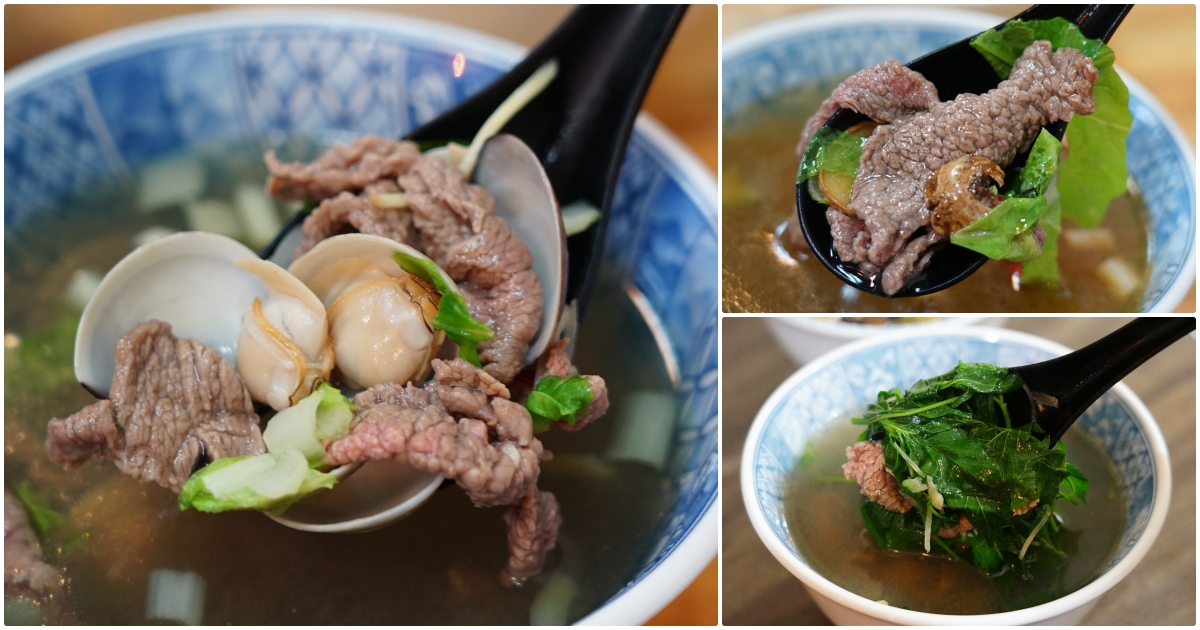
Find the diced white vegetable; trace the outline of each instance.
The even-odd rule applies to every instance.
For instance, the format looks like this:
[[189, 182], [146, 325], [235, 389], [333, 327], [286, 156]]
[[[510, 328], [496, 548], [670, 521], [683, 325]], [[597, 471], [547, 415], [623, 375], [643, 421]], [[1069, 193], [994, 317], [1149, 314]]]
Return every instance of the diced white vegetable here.
[[934, 508], [939, 510], [943, 509], [944, 503], [944, 498], [938, 489], [931, 475], [926, 477], [928, 489], [928, 496], [931, 504]]
[[82, 311], [98, 287], [102, 279], [101, 275], [92, 270], [84, 269], [78, 269], [72, 274], [65, 291], [65, 301], [72, 307]]
[[665, 467], [673, 436], [677, 409], [676, 397], [672, 393], [656, 391], [635, 391], [629, 393], [622, 404], [621, 413], [615, 415], [616, 422], [615, 433], [605, 454], [605, 459], [641, 461], [659, 470]]
[[195, 572], [169, 569], [154, 569], [148, 577], [147, 597], [145, 615], [147, 621], [160, 622], [169, 622], [186, 625], [198, 625], [202, 623], [206, 591], [206, 584], [203, 578]]
[[246, 241], [254, 248], [261, 248], [270, 242], [283, 226], [274, 204], [260, 185], [248, 184], [239, 184], [234, 192], [234, 208], [245, 234]]
[[1119, 256], [1115, 256], [1107, 259], [1101, 263], [1097, 269], [1097, 273], [1101, 279], [1108, 287], [1111, 293], [1119, 298], [1125, 298], [1132, 294], [1139, 286], [1140, 280], [1132, 266]]
[[143, 212], [153, 212], [177, 204], [185, 203], [198, 198], [203, 192], [205, 185], [205, 174], [203, 164], [195, 157], [177, 157], [150, 164], [143, 168], [139, 180], [137, 203], [139, 209]]
[[555, 573], [533, 599], [530, 610], [530, 625], [541, 626], [565, 626], [569, 620], [570, 605], [578, 593], [578, 588], [571, 576], [561, 573]]
[[294, 448], [288, 448], [281, 453], [273, 454], [275, 458], [275, 465], [267, 470], [249, 475], [245, 479], [246, 486], [263, 497], [274, 500], [297, 494], [309, 470], [307, 458], [300, 451]]
[[179, 232], [176, 229], [163, 226], [152, 226], [135, 234], [132, 240], [135, 247], [140, 247], [151, 242]]
[[589, 203], [583, 200], [577, 200], [560, 209], [566, 235], [571, 236], [582, 232], [600, 219], [600, 211]]
[[374, 207], [380, 209], [403, 209], [408, 207], [408, 199], [406, 194], [401, 191], [396, 193], [375, 193], [368, 195], [369, 199]]
[[215, 199], [206, 199], [187, 203], [184, 207], [190, 230], [211, 232], [237, 239], [242, 238], [242, 228], [232, 207], [226, 202]]
[[915, 495], [927, 491], [928, 487], [921, 479], [915, 477], [906, 479], [900, 485], [910, 493]]
[[316, 436], [316, 419], [317, 409], [320, 399], [320, 395], [310, 395], [292, 406], [282, 410], [269, 420], [267, 427], [263, 433], [263, 439], [270, 453], [280, 453], [290, 448], [298, 450], [310, 461], [318, 463], [324, 460], [325, 452], [323, 446]]
[[1068, 228], [1061, 234], [1067, 245], [1074, 249], [1094, 251], [1113, 251], [1116, 247], [1116, 241], [1115, 236], [1111, 230], [1107, 228], [1088, 229], [1074, 228]]

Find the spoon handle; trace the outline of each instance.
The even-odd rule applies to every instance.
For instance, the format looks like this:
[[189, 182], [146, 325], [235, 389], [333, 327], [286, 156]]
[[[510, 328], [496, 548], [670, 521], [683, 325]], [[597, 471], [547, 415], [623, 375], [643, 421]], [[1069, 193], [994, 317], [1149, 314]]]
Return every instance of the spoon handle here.
[[532, 149], [543, 165], [561, 206], [582, 200], [601, 210], [601, 219], [586, 231], [568, 239], [569, 264], [567, 302], [578, 300], [581, 314], [596, 278], [608, 213], [624, 151], [640, 106], [659, 62], [687, 7], [683, 5], [584, 5], [577, 8], [514, 69], [476, 95], [409, 134], [412, 140], [470, 139], [505, 98], [546, 61], [557, 58], [559, 67], [556, 79], [501, 130], [520, 138]]
[[1032, 392], [1048, 395], [1057, 399], [1057, 407], [1047, 407], [1039, 410], [1037, 421], [1051, 436], [1052, 444], [1058, 441], [1072, 423], [1105, 392], [1147, 360], [1196, 328], [1196, 320], [1192, 317], [1141, 317], [1082, 349], [1052, 360], [1011, 369], [1021, 377]]

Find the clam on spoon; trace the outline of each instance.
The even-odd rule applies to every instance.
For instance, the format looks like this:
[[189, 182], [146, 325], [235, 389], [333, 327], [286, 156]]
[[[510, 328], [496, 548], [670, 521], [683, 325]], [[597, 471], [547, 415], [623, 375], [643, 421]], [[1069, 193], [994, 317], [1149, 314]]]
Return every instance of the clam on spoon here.
[[[834, 248], [830, 227], [825, 216], [827, 206], [811, 198], [806, 181], [796, 185], [797, 208], [802, 231], [815, 257], [831, 272], [845, 283], [864, 292], [890, 298], [922, 296], [949, 288], [978, 270], [989, 259], [980, 253], [946, 242], [936, 251], [927, 267], [895, 294], [887, 295], [873, 274], [865, 274], [856, 263], [842, 262]], [[975, 35], [910, 62], [905, 66], [920, 73], [937, 87], [940, 101], [948, 101], [963, 93], [982, 94], [997, 87], [1001, 80], [982, 55], [969, 45]], [[1031, 21], [1060, 17], [1078, 25], [1085, 36], [1107, 42], [1133, 5], [1035, 5], [1011, 19]], [[827, 121], [826, 125], [843, 131], [869, 118], [861, 114], [842, 107]], [[1045, 128], [1061, 141], [1066, 128], [1066, 122], [1056, 122]], [[1006, 170], [1011, 175], [1023, 166], [1028, 156], [1026, 152], [1017, 156]], [[1001, 29], [1007, 20], [994, 28]]]
[[[545, 297], [542, 326], [526, 357], [527, 363], [540, 356], [563, 329], [572, 336], [596, 282], [608, 214], [624, 151], [649, 84], [686, 7], [674, 5], [580, 6], [520, 63], [488, 87], [436, 119], [409, 133], [407, 139], [422, 141], [473, 137], [499, 105], [548, 60], [558, 60], [557, 78], [516, 114], [483, 148], [473, 181], [489, 191], [496, 200], [497, 211], [530, 248]], [[339, 485], [294, 504], [283, 516], [268, 515], [287, 527], [313, 532], [350, 532], [377, 529], [406, 516], [436, 491], [440, 480], [397, 461], [369, 461], [360, 467], [338, 468]], [[584, 201], [600, 211], [600, 219], [582, 233], [566, 238], [557, 202], [569, 203]], [[299, 240], [303, 216], [295, 216], [260, 255], [286, 267]]]
[[1147, 360], [1190, 332], [1197, 330], [1194, 317], [1177, 317], [1163, 318], [1141, 317], [1082, 349], [1048, 361], [1009, 369], [1025, 381], [1026, 388], [1005, 395], [1004, 400], [1014, 426], [1021, 426], [1034, 420], [1050, 435], [1052, 447], [1073, 423], [1104, 393]]

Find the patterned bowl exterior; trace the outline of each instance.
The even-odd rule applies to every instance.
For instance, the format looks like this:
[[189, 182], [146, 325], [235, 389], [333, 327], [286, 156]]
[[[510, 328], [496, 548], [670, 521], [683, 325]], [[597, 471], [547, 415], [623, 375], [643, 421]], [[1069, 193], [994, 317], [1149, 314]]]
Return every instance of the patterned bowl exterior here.
[[[132, 167], [208, 142], [250, 139], [277, 145], [294, 132], [329, 143], [368, 133], [397, 138], [486, 86], [524, 56], [521, 48], [477, 33], [416, 20], [349, 12], [295, 11], [231, 11], [213, 17], [172, 20], [111, 35], [46, 56], [8, 74], [5, 93], [5, 228], [35, 220], [54, 200], [97, 179], [127, 175]], [[671, 461], [677, 496], [639, 573], [600, 610], [622, 608], [616, 600], [637, 587], [690, 537], [708, 540], [687, 547], [701, 555], [668, 567], [674, 574], [669, 585], [657, 584], [658, 595], [638, 598], [656, 602], [657, 607], [611, 613], [613, 623], [641, 623], [669, 601], [715, 556], [717, 475], [717, 291], [716, 185], [710, 173], [658, 123], [643, 114], [628, 145], [610, 217], [605, 255], [646, 297], [666, 331], [680, 369], [681, 409]], [[451, 62], [459, 52], [466, 56], [466, 70], [456, 80]]]
[[[855, 9], [821, 11], [775, 22], [740, 35], [726, 45], [722, 65], [722, 116], [727, 116], [750, 104], [810, 82], [824, 82], [831, 90], [840, 79], [860, 69], [888, 59], [910, 60], [996, 25], [996, 16], [962, 11], [872, 8], [869, 12]], [[1134, 121], [1127, 142], [1127, 168], [1149, 211], [1153, 233], [1147, 235], [1151, 275], [1138, 311], [1172, 311], [1195, 277], [1195, 155], [1190, 143], [1155, 98], [1129, 75], [1121, 73], [1130, 90], [1130, 108]]]
[[[793, 543], [784, 512], [785, 483], [808, 440], [818, 437], [833, 425], [863, 412], [880, 391], [895, 387], [906, 389], [919, 380], [947, 372], [961, 360], [1007, 366], [1027, 365], [1068, 353], [1068, 349], [1025, 334], [1002, 331], [987, 336], [984, 328], [910, 334], [897, 339], [896, 334], [828, 362], [819, 360], [812, 366], [817, 368], [804, 377], [793, 377], [778, 389], [754, 421], [762, 424], [761, 431], [747, 449], [754, 493], [746, 500], [755, 502], [772, 534], [798, 562], [807, 565]], [[1120, 391], [1110, 390], [1077, 421], [1072, 430], [1083, 430], [1098, 438], [1116, 467], [1128, 502], [1120, 546], [1105, 572], [1125, 558], [1145, 533], [1156, 501], [1156, 484], [1159, 474], [1151, 444], [1163, 441], [1156, 428], [1148, 429], [1139, 418], [1138, 407], [1152, 425], [1153, 419], [1129, 389], [1119, 384]]]

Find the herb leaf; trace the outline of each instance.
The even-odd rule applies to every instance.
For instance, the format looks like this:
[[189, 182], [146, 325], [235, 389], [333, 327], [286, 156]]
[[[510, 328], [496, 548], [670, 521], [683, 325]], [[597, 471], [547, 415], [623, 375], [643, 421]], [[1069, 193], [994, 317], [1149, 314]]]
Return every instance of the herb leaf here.
[[578, 375], [573, 375], [565, 378], [548, 374], [540, 379], [526, 401], [525, 405], [533, 419], [534, 430], [539, 432], [548, 430], [552, 421], [564, 421], [572, 426], [580, 415], [586, 415], [587, 409], [594, 397], [585, 377]]
[[445, 331], [447, 336], [459, 346], [459, 355], [477, 367], [482, 366], [477, 351], [478, 342], [491, 339], [494, 333], [490, 328], [470, 315], [465, 300], [445, 278], [442, 271], [430, 260], [409, 255], [402, 252], [396, 252], [393, 257], [403, 270], [431, 283], [441, 294], [438, 311], [432, 322], [434, 328]]
[[856, 135], [830, 127], [821, 127], [812, 137], [802, 159], [796, 182], [798, 184], [816, 175], [823, 170], [853, 178], [857, 176], [863, 145], [867, 139]]

